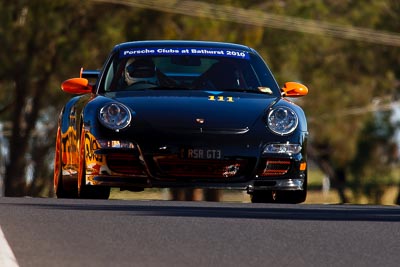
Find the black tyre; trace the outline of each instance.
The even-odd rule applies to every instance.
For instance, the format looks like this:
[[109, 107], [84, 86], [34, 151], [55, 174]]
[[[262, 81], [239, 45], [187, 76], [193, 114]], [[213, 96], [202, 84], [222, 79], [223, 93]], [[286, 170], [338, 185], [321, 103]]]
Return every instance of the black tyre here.
[[288, 191], [284, 191], [280, 192], [279, 197], [279, 199], [278, 199], [280, 203], [285, 203], [296, 204], [301, 203], [306, 201], [307, 193], [307, 184], [308, 186], [307, 172], [304, 180], [303, 189], [303, 190]]
[[305, 190], [287, 191], [278, 191], [258, 190], [254, 191], [251, 195], [251, 199], [252, 203], [275, 203], [296, 204], [301, 203], [305, 201], [306, 200], [307, 192], [307, 188], [303, 189]]
[[255, 191], [251, 193], [251, 202], [254, 203], [271, 203], [275, 202], [273, 192], [268, 190], [255, 190]]
[[59, 129], [58, 128], [57, 135], [55, 152], [54, 169], [54, 191], [58, 199], [59, 198], [77, 198], [78, 194], [77, 193], [77, 184], [72, 182], [67, 183], [63, 178], [62, 171], [62, 153], [61, 134], [61, 130]]
[[307, 190], [305, 189], [306, 190], [287, 191], [282, 191], [278, 193], [278, 195], [277, 202], [282, 203], [292, 204], [296, 204], [304, 202], [306, 199], [307, 194]]
[[85, 181], [86, 167], [85, 152], [86, 154], [85, 147], [85, 134], [82, 129], [81, 134], [79, 153], [79, 159], [78, 182], [78, 197], [86, 199], [108, 199], [110, 194], [110, 187], [100, 186], [94, 186], [86, 185]]
[[100, 186], [95, 186], [85, 185], [80, 187], [79, 197], [85, 199], [108, 199], [110, 194], [110, 187]]

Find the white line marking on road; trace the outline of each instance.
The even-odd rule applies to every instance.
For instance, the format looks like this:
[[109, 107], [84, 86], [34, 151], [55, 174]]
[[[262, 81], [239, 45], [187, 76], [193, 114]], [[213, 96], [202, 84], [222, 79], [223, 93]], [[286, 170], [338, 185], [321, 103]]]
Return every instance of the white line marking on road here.
[[8, 243], [0, 226], [0, 266], [9, 267], [17, 267], [19, 266], [15, 257]]

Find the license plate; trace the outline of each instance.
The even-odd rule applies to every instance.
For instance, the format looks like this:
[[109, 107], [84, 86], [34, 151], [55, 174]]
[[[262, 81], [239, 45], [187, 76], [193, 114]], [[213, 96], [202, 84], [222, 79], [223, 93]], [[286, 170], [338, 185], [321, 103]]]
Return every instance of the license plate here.
[[194, 148], [192, 149], [182, 149], [181, 151], [181, 155], [183, 158], [192, 159], [222, 159], [222, 151], [218, 149], [208, 149], [198, 148]]

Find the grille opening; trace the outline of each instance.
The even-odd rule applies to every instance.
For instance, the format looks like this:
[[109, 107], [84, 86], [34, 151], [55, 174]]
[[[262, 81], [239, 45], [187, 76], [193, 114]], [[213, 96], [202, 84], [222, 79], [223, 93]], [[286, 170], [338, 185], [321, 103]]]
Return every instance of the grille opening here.
[[160, 176], [171, 177], [177, 177], [175, 178], [184, 177], [209, 178], [224, 178], [239, 177], [248, 174], [249, 170], [249, 161], [246, 159], [218, 160], [185, 159], [164, 157], [154, 157], [155, 162]]
[[132, 154], [124, 153], [120, 153], [118, 154], [111, 154], [107, 155], [107, 164], [110, 169], [111, 170], [115, 172], [123, 174], [140, 175], [144, 175], [145, 173], [145, 169], [138, 156]]
[[265, 166], [264, 168], [259, 170], [259, 176], [280, 176], [284, 175], [289, 171], [291, 163], [289, 160], [266, 160]]

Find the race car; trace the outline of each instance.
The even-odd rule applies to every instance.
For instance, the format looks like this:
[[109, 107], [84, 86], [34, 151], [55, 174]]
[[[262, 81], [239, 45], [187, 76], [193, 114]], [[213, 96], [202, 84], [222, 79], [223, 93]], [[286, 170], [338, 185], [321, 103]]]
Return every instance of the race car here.
[[54, 190], [58, 198], [85, 198], [108, 199], [112, 186], [124, 190], [139, 191], [148, 188], [191, 188], [244, 190], [251, 195], [252, 202], [300, 203], [305, 201], [307, 194], [307, 146], [308, 132], [305, 114], [292, 98], [303, 96], [308, 93], [307, 87], [297, 82], [287, 82], [280, 88], [266, 63], [254, 49], [240, 44], [199, 41], [140, 41], [121, 43], [114, 47], [101, 70], [81, 70], [80, 77], [66, 80], [60, 85], [64, 91], [75, 95], [66, 103], [59, 116], [54, 165]]

